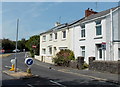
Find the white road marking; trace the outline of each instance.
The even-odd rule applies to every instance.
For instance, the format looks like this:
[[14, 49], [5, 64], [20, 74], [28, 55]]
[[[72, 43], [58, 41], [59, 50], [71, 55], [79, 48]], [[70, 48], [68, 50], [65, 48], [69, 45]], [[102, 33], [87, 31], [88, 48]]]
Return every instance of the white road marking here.
[[6, 64], [5, 68], [13, 68], [11, 66], [7, 66]]
[[64, 87], [67, 87], [59, 83], [52, 80], [49, 81], [57, 85]]
[[35, 86], [30, 85], [32, 84], [27, 84], [28, 86], [33, 87]]

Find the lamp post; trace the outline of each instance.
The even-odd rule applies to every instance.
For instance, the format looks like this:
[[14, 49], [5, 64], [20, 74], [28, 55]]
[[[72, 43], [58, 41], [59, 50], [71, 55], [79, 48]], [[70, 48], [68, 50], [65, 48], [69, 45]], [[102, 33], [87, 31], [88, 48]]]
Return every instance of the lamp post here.
[[16, 39], [16, 47], [15, 60], [15, 73], [17, 70], [17, 46], [18, 42], [17, 44], [18, 40], [18, 29], [19, 23], [19, 19], [17, 19], [17, 26]]

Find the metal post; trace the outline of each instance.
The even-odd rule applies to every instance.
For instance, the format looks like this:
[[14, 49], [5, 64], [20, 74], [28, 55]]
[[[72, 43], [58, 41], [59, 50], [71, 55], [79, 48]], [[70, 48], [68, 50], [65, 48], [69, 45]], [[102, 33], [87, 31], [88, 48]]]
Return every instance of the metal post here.
[[17, 70], [17, 46], [18, 42], [17, 44], [18, 40], [18, 31], [19, 19], [17, 19], [17, 26], [16, 39], [16, 47], [15, 60], [15, 73]]

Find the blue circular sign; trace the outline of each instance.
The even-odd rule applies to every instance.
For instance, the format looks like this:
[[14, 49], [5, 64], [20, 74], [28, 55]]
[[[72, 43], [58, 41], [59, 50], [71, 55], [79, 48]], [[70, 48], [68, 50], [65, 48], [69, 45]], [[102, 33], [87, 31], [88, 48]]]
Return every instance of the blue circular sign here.
[[33, 63], [33, 59], [31, 58], [26, 58], [25, 60], [25, 64], [30, 65], [34, 64]]

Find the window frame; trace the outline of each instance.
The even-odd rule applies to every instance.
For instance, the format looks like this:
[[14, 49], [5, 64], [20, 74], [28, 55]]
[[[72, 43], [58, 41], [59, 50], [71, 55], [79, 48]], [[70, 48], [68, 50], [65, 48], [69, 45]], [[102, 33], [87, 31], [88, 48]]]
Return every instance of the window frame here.
[[82, 26], [81, 24], [81, 38], [85, 38], [86, 36], [85, 25], [84, 23]]
[[58, 38], [58, 33], [56, 33], [58, 32], [54, 33], [54, 39], [57, 40]]
[[[67, 31], [65, 30], [63, 31], [62, 32], [62, 39], [66, 39], [67, 37]], [[65, 34], [65, 38], [64, 36]], [[64, 32], [65, 32], [65, 33], [64, 34]]]
[[[85, 46], [80, 46], [81, 50], [81, 54], [84, 58], [85, 56]], [[84, 56], [83, 54], [84, 51]], [[83, 50], [83, 48], [84, 48], [84, 49]]]
[[44, 48], [42, 48], [42, 54], [46, 54], [46, 49]]
[[101, 20], [99, 20], [95, 21], [96, 24], [95, 29], [96, 27], [96, 31], [95, 35], [97, 36], [101, 36], [102, 34], [102, 27]]
[[46, 40], [46, 35], [43, 35], [42, 37], [42, 41], [45, 42]]
[[49, 41], [52, 41], [53, 37], [53, 36], [52, 32], [50, 35], [49, 33]]

